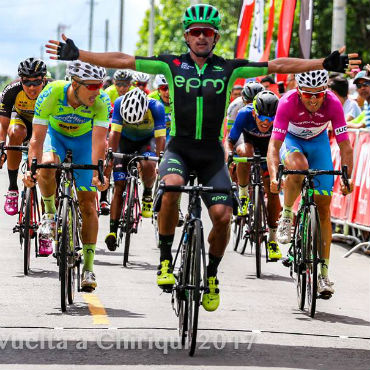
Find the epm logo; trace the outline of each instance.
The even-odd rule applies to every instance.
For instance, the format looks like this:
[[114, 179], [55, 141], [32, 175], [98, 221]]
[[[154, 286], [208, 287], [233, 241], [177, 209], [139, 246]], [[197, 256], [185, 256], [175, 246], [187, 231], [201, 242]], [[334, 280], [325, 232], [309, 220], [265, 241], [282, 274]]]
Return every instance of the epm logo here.
[[189, 93], [191, 89], [197, 89], [201, 86], [205, 87], [209, 85], [213, 85], [214, 89], [216, 90], [216, 94], [220, 94], [224, 91], [225, 87], [225, 82], [221, 79], [206, 79], [202, 80], [198, 78], [193, 77], [193, 78], [186, 79], [185, 77], [181, 76], [175, 76], [174, 80], [176, 87], [180, 88], [185, 86], [185, 89], [186, 93]]

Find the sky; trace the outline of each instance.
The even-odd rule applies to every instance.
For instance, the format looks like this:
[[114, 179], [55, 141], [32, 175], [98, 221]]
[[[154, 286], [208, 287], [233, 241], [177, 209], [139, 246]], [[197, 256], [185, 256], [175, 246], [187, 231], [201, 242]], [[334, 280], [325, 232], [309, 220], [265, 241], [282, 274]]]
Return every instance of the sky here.
[[[0, 75], [16, 76], [19, 62], [29, 57], [42, 57], [49, 66], [58, 63], [50, 60], [47, 54], [41, 50], [48, 40], [57, 38], [58, 23], [68, 26], [65, 31], [66, 35], [72, 39], [79, 48], [88, 49], [88, 39], [90, 4], [90, 0], [17, 0], [13, 2], [8, 0], [0, 0], [0, 12], [1, 16], [0, 29]], [[119, 18], [120, 0], [95, 0], [94, 13], [94, 21], [92, 47], [92, 51], [104, 51], [105, 43], [105, 20], [109, 18], [109, 38], [108, 51], [118, 51], [119, 35]], [[123, 51], [128, 54], [134, 53], [138, 39], [138, 32], [146, 11], [150, 5], [150, 0], [125, 0], [124, 12]]]

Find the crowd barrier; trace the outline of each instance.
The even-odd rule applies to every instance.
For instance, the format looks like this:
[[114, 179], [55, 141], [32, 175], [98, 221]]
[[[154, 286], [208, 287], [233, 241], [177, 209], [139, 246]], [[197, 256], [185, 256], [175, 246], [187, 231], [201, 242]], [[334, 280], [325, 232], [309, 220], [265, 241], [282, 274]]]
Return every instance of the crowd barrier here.
[[[354, 187], [353, 192], [349, 195], [343, 196], [340, 191], [340, 177], [335, 178], [331, 208], [332, 223], [343, 225], [344, 234], [334, 234], [333, 239], [340, 239], [353, 241], [358, 244], [345, 255], [346, 258], [355, 251], [362, 248], [366, 251], [370, 251], [370, 241], [361, 241], [358, 237], [348, 234], [349, 227], [370, 233], [370, 129], [362, 129], [360, 130], [349, 130], [349, 137], [353, 149], [354, 161], [352, 176]], [[340, 151], [335, 139], [331, 139], [331, 150], [334, 168], [339, 170], [341, 166]]]

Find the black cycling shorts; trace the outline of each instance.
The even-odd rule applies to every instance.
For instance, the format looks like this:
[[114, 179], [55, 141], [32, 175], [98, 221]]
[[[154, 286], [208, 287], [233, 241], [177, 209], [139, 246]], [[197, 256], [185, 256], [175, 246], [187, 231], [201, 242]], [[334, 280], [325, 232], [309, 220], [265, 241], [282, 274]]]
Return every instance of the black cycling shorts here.
[[[222, 188], [231, 188], [231, 180], [225, 162], [223, 148], [219, 140], [201, 141], [190, 138], [178, 137], [174, 137], [168, 142], [164, 156], [159, 167], [159, 173], [161, 178], [170, 174], [179, 174], [184, 180], [185, 184], [188, 183], [190, 171], [196, 174], [199, 184], [206, 186], [212, 186]], [[231, 207], [233, 206], [231, 195], [221, 193], [204, 193], [202, 198], [207, 207], [217, 204], [224, 204]]]

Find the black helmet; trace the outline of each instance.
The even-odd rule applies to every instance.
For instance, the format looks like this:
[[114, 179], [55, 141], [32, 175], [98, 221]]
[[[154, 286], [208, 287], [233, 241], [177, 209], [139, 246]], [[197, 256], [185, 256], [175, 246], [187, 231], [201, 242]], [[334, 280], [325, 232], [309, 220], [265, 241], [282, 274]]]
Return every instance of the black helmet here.
[[264, 90], [264, 86], [258, 82], [250, 81], [245, 84], [243, 89], [242, 92], [242, 96], [244, 100], [249, 101], [253, 101], [254, 97], [260, 92]]
[[253, 105], [254, 109], [257, 114], [258, 115], [262, 115], [270, 117], [272, 117], [276, 115], [277, 108], [279, 100], [278, 98], [273, 92], [265, 90], [257, 94], [253, 100]]
[[37, 59], [32, 57], [20, 62], [20, 63], [18, 67], [18, 75], [21, 77], [30, 77], [30, 78], [42, 76], [43, 77], [46, 75], [47, 71], [46, 65], [41, 59]]

